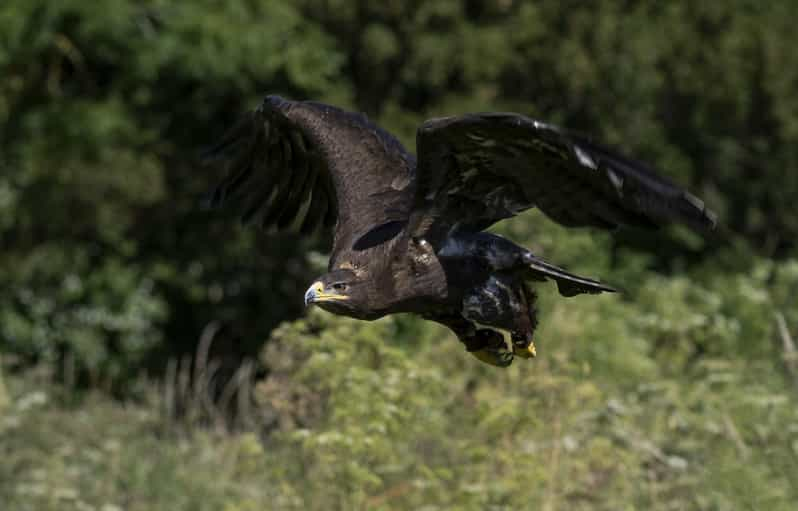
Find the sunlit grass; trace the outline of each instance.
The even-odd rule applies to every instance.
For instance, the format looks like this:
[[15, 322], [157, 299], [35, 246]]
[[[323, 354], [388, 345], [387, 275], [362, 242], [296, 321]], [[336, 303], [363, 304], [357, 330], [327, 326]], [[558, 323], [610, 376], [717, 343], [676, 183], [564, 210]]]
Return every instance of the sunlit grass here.
[[[543, 298], [547, 313], [540, 332], [541, 355], [533, 361], [518, 361], [506, 371], [488, 367], [468, 356], [450, 332], [438, 327], [413, 327], [406, 317], [363, 323], [319, 313], [276, 330], [260, 361], [272, 369], [266, 379], [246, 385], [254, 400], [249, 417], [232, 431], [221, 426], [197, 403], [178, 421], [168, 405], [181, 391], [185, 401], [198, 393], [152, 387], [142, 402], [125, 404], [91, 393], [68, 405], [61, 404], [66, 391], [44, 381], [7, 377], [9, 400], [0, 420], [0, 497], [8, 509], [186, 510], [323, 509], [793, 509], [798, 493], [798, 400], [776, 343], [747, 353], [729, 348], [744, 341], [720, 321], [723, 316], [765, 319], [769, 308], [757, 309], [757, 297], [727, 292], [719, 301], [705, 300], [691, 304], [691, 312], [709, 319], [680, 324], [674, 302], [691, 300], [678, 280], [668, 283], [653, 281], [658, 297], [629, 303], [617, 297], [567, 300]], [[693, 363], [682, 353], [675, 357], [666, 350], [689, 351], [683, 344], [712, 340], [726, 350]], [[667, 339], [663, 347], [656, 347], [660, 335]]]

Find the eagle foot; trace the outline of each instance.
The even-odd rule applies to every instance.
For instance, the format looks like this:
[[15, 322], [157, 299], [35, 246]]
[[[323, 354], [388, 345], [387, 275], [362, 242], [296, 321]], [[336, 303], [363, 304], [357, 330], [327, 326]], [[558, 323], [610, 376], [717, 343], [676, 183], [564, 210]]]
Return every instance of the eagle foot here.
[[476, 358], [482, 362], [499, 367], [508, 367], [512, 362], [514, 358], [514, 354], [504, 349], [485, 348], [469, 352]]
[[530, 335], [528, 339], [522, 336], [513, 334], [513, 355], [528, 359], [536, 357], [536, 347]]
[[505, 342], [505, 338], [495, 331], [486, 329], [480, 329], [475, 331], [474, 340], [478, 340], [476, 349], [472, 344], [472, 349], [467, 350], [479, 360], [490, 365], [501, 367], [508, 367], [512, 362], [514, 358], [514, 354], [509, 343]]
[[527, 346], [520, 346], [516, 344], [513, 347], [513, 354], [522, 358], [526, 358], [527, 359], [536, 357], [536, 348], [534, 342], [530, 341]]

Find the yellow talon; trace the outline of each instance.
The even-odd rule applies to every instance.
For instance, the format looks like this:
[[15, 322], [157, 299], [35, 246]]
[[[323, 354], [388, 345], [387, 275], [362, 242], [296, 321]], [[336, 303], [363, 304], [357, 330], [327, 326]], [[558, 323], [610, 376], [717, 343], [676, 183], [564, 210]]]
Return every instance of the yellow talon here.
[[534, 342], [530, 341], [530, 343], [525, 348], [514, 346], [513, 349], [514, 355], [518, 356], [522, 358], [532, 358], [536, 357], [536, 348]]

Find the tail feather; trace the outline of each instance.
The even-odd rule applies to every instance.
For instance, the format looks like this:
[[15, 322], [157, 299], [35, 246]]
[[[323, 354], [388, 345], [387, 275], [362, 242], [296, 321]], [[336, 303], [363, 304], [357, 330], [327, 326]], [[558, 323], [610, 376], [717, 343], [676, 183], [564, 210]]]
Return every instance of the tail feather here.
[[611, 287], [596, 280], [576, 275], [568, 272], [539, 258], [530, 252], [526, 251], [522, 257], [524, 263], [529, 270], [537, 279], [546, 278], [554, 279], [557, 284], [560, 294], [566, 297], [571, 297], [576, 295], [585, 293], [590, 294], [597, 294], [603, 292], [617, 292], [617, 289]]

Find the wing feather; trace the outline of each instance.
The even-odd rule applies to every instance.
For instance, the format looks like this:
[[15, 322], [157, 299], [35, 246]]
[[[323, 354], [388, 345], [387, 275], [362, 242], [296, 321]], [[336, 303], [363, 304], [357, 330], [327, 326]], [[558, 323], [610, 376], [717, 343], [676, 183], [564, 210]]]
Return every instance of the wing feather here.
[[314, 232], [322, 222], [327, 212], [328, 205], [327, 194], [314, 189], [307, 214], [300, 228], [300, 232], [307, 235]]
[[537, 207], [555, 221], [570, 227], [589, 226], [612, 229], [619, 226], [654, 227], [669, 222], [681, 222], [698, 231], [707, 231], [715, 228], [715, 215], [697, 198], [659, 175], [648, 166], [583, 137], [518, 114], [506, 113], [485, 113], [429, 120], [418, 130], [417, 143], [420, 166], [416, 199], [417, 206], [430, 212], [437, 220], [431, 228], [451, 226], [479, 230], [531, 207]]
[[333, 256], [349, 251], [353, 242], [375, 227], [409, 214], [414, 200], [415, 186], [395, 187], [395, 183], [415, 183], [415, 158], [406, 151], [396, 139], [361, 115], [316, 102], [296, 102], [269, 95], [256, 110], [248, 113], [205, 154], [206, 162], [225, 167], [226, 175], [215, 189], [208, 202], [213, 207], [231, 203], [241, 211], [244, 220], [268, 228], [285, 229], [297, 225], [302, 233], [311, 233], [320, 225], [335, 229]]
[[309, 197], [310, 192], [313, 185], [314, 174], [311, 166], [308, 160], [308, 156], [301, 137], [295, 134], [295, 148], [299, 150], [294, 153], [294, 162], [295, 176], [292, 182], [291, 192], [277, 219], [277, 225], [278, 229], [284, 229], [292, 224], [299, 211], [299, 209]]

